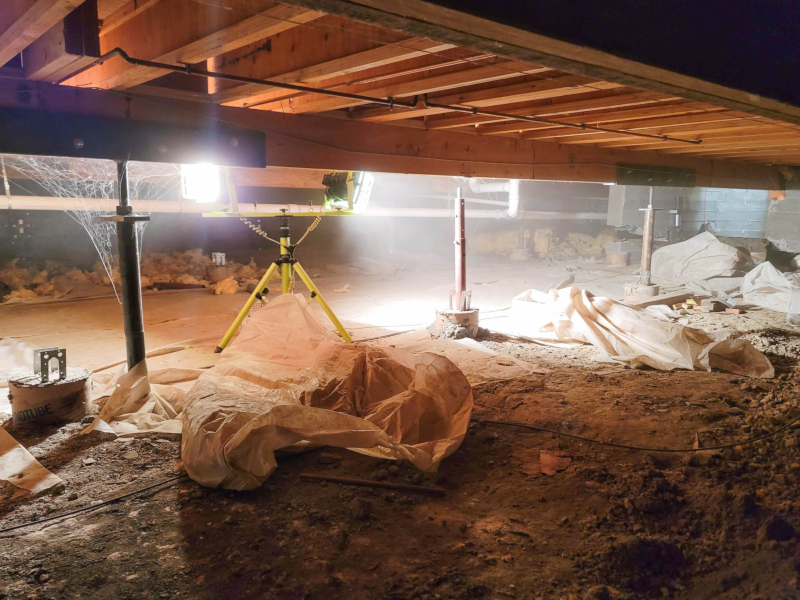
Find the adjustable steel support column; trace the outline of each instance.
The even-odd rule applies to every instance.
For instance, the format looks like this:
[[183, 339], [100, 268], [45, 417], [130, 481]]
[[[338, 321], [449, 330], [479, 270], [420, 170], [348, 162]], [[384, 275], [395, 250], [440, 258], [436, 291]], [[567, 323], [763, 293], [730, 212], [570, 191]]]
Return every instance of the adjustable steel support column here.
[[654, 230], [654, 218], [655, 210], [653, 207], [653, 187], [651, 186], [649, 190], [649, 200], [648, 207], [640, 210], [644, 215], [642, 246], [641, 271], [640, 269], [642, 285], [651, 286], [651, 269], [652, 253]]
[[467, 287], [466, 270], [466, 251], [465, 228], [465, 200], [462, 196], [460, 187], [458, 189], [455, 204], [455, 238], [454, 242], [455, 250], [455, 280], [454, 299], [452, 307], [455, 310], [465, 310], [469, 308], [469, 299], [463, 297]]
[[138, 238], [136, 228], [137, 219], [133, 217], [133, 210], [129, 200], [127, 162], [118, 162], [119, 204], [116, 210], [116, 226], [118, 241], [119, 260], [124, 326], [126, 340], [127, 362], [129, 370], [145, 359], [145, 347]]
[[467, 290], [466, 259], [466, 245], [465, 200], [461, 193], [461, 188], [457, 188], [455, 204], [454, 225], [455, 269], [455, 288], [450, 291], [449, 304], [449, 309], [441, 310], [436, 310], [436, 317], [433, 326], [434, 335], [441, 337], [461, 338], [466, 337], [474, 338], [478, 332], [478, 310], [471, 307], [471, 291]]
[[649, 199], [648, 206], [639, 210], [644, 213], [643, 233], [642, 242], [642, 254], [639, 279], [636, 283], [628, 284], [624, 286], [625, 301], [634, 301], [639, 299], [643, 296], [657, 296], [660, 291], [659, 286], [651, 282], [651, 265], [653, 248], [654, 230], [654, 219], [656, 210], [653, 206], [653, 187], [651, 186], [649, 190]]

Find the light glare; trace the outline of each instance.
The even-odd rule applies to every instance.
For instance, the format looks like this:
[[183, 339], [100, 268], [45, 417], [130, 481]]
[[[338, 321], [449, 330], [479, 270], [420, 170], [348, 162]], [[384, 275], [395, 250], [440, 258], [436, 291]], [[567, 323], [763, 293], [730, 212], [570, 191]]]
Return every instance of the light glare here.
[[182, 194], [185, 199], [193, 200], [198, 203], [212, 203], [218, 200], [220, 193], [220, 174], [218, 166], [205, 163], [200, 164], [186, 164], [181, 166]]

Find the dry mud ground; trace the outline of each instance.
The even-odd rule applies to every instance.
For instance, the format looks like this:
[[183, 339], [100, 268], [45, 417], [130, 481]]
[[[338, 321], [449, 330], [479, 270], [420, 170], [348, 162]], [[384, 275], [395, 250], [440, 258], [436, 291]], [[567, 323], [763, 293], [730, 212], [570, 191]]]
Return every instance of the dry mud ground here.
[[[800, 423], [757, 444], [695, 454], [635, 451], [512, 427], [474, 423], [460, 449], [433, 475], [420, 475], [409, 464], [383, 462], [343, 450], [322, 449], [281, 459], [279, 468], [260, 490], [242, 493], [204, 488], [185, 478], [74, 517], [0, 533], [0, 598], [17, 599], [365, 599], [635, 599], [642, 598], [774, 600], [800, 598], [800, 487]], [[779, 373], [773, 381], [749, 380], [723, 373], [634, 371], [591, 362], [592, 349], [556, 350], [488, 334], [482, 343], [548, 368], [551, 372], [475, 387], [475, 418], [522, 422], [599, 440], [647, 447], [688, 448], [698, 439], [703, 447], [729, 443], [773, 431], [798, 414], [800, 334], [779, 329], [780, 316], [763, 311], [728, 322], [767, 352]], [[68, 485], [61, 495], [11, 500], [9, 490], [0, 493], [0, 530], [70, 511], [151, 485], [181, 473], [179, 442], [149, 438], [123, 442], [80, 436], [78, 423], [32, 435], [11, 431], [47, 467], [57, 472]], [[436, 485], [446, 489], [444, 498], [299, 479], [303, 472]], [[561, 453], [560, 470], [550, 477], [540, 471], [540, 450]], [[706, 326], [715, 315], [693, 315], [692, 325]]]

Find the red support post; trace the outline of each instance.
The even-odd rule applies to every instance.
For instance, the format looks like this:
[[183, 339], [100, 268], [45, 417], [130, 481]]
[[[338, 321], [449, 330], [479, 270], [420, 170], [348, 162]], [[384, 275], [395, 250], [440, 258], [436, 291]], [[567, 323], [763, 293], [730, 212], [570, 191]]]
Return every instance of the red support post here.
[[466, 288], [466, 252], [465, 229], [465, 200], [462, 196], [461, 192], [461, 188], [458, 188], [455, 209], [455, 294], [453, 310], [464, 310], [466, 307], [464, 303], [463, 294]]

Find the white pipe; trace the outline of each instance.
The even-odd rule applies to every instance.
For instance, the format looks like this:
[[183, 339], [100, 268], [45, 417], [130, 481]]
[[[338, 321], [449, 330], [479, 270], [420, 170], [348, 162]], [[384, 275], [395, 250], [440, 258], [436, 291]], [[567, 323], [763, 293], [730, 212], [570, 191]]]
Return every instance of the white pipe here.
[[519, 189], [520, 181], [517, 179], [510, 179], [507, 185], [507, 190], [509, 195], [508, 212], [508, 217], [515, 218], [518, 216], [520, 208], [520, 198]]
[[511, 179], [506, 182], [482, 182], [474, 177], [469, 180], [472, 191], [479, 193], [486, 193], [501, 192], [509, 194], [507, 217], [512, 218], [516, 218], [519, 216], [520, 206], [519, 185], [520, 183], [518, 179]]
[[[90, 210], [100, 212], [113, 212], [114, 201], [88, 198], [66, 198], [23, 196], [12, 196], [7, 200], [0, 196], [0, 209], [23, 210]], [[211, 205], [192, 202], [145, 200], [132, 200], [134, 211], [150, 213], [175, 213], [198, 214], [208, 213], [211, 209]], [[387, 207], [369, 206], [360, 217], [393, 217], [454, 218], [454, 210], [445, 208]], [[285, 209], [291, 214], [325, 215], [336, 216], [342, 214], [337, 211], [321, 212], [319, 206], [288, 204], [258, 204], [254, 206], [242, 203], [240, 207], [241, 214], [249, 216], [268, 216], [276, 214]], [[607, 213], [543, 211], [521, 211], [519, 218], [530, 220], [607, 220]], [[466, 218], [497, 219], [507, 219], [509, 215], [507, 210], [468, 209], [466, 211]]]

